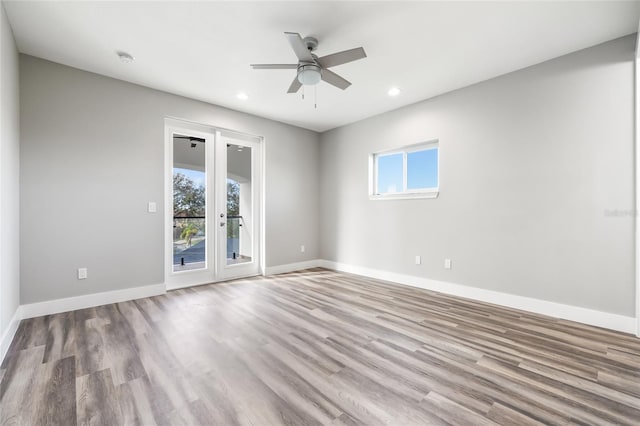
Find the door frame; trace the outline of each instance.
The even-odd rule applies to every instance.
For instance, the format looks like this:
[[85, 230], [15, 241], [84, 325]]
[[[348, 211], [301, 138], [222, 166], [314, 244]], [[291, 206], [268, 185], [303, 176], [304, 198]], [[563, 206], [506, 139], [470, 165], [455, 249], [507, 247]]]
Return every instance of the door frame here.
[[640, 24], [639, 27], [639, 32], [636, 37], [636, 49], [634, 57], [634, 152], [634, 172], [635, 176], [634, 183], [634, 211], [633, 211], [635, 246], [634, 260], [635, 272], [634, 276], [635, 280], [635, 335], [640, 338], [640, 216], [639, 218], [640, 210], [640, 46], [637, 45], [640, 41]]
[[[252, 184], [251, 199], [252, 212], [251, 216], [254, 227], [252, 229], [252, 262], [227, 265], [227, 238], [221, 235], [227, 232], [217, 234], [222, 237], [218, 239], [217, 254], [218, 265], [217, 274], [217, 281], [221, 281], [264, 274], [260, 261], [262, 257], [263, 246], [261, 242], [262, 225], [261, 210], [257, 207], [262, 204], [262, 175], [263, 157], [261, 156], [262, 138], [244, 134], [240, 132], [218, 129], [215, 136], [216, 142], [216, 157], [220, 160], [226, 156], [228, 143], [245, 147], [251, 149], [251, 180]], [[225, 214], [224, 220], [225, 224], [224, 229], [228, 227], [226, 190], [228, 174], [228, 162], [218, 161], [216, 165], [216, 176], [217, 192], [216, 205], [218, 209], [215, 214], [216, 230], [220, 231], [219, 222], [222, 222], [221, 211]]]
[[[265, 180], [265, 139], [261, 136], [244, 132], [167, 116], [164, 121], [165, 140], [164, 195], [164, 274], [166, 290], [170, 290], [218, 282], [243, 276], [228, 278], [221, 277], [220, 273], [222, 266], [217, 253], [222, 242], [215, 215], [221, 210], [219, 190], [216, 186], [220, 174], [216, 167], [217, 158], [216, 145], [216, 138], [220, 132], [242, 135], [254, 138], [259, 146], [257, 155], [252, 156], [252, 160], [257, 162], [257, 183], [256, 188], [259, 192], [257, 203], [254, 207], [255, 220], [259, 229], [254, 238], [259, 240], [259, 254], [256, 259], [258, 263], [258, 275], [265, 275], [265, 216], [264, 212], [265, 204], [264, 200]], [[205, 142], [207, 181], [206, 207], [207, 227], [207, 256], [205, 269], [179, 271], [173, 272], [173, 133], [185, 133], [204, 138]], [[245, 276], [254, 276], [257, 274], [253, 273]]]

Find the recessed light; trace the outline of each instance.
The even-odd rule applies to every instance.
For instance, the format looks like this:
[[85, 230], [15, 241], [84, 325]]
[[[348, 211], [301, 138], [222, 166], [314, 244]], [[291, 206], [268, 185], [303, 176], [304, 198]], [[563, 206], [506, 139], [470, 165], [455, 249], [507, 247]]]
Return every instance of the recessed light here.
[[388, 94], [390, 96], [396, 96], [400, 94], [400, 89], [396, 87], [393, 87], [389, 89]]
[[237, 94], [237, 98], [244, 101], [248, 99], [248, 95], [247, 94], [243, 92], [240, 92]]
[[128, 53], [120, 51], [118, 51], [117, 54], [121, 62], [126, 63], [130, 63], [134, 61], [134, 57]]

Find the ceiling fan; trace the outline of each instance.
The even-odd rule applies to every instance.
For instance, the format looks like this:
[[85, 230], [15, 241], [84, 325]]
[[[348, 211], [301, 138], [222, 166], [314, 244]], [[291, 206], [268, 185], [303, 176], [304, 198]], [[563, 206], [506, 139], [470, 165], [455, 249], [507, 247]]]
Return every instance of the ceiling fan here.
[[295, 54], [299, 60], [297, 64], [251, 64], [252, 69], [296, 69], [297, 73], [296, 77], [291, 84], [287, 93], [296, 93], [302, 85], [314, 85], [318, 83], [322, 80], [330, 84], [343, 90], [349, 87], [351, 83], [337, 74], [329, 70], [329, 68], [362, 59], [366, 57], [364, 49], [360, 47], [320, 57], [312, 53], [318, 47], [318, 40], [313, 37], [306, 37], [303, 39], [298, 33], [288, 32], [284, 32]]
[[188, 136], [174, 135], [174, 139], [187, 139], [192, 142], [205, 142], [205, 139], [203, 138], [196, 137], [192, 136]]
[[185, 139], [190, 141], [190, 146], [191, 148], [195, 148], [197, 147], [197, 143], [196, 142], [204, 143], [206, 139], [192, 136], [190, 136], [174, 135], [173, 138], [176, 139]]

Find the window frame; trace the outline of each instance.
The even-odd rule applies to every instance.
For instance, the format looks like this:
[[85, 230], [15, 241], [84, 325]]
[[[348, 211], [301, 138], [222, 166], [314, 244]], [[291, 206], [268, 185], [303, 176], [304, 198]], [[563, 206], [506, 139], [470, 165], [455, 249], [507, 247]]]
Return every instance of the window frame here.
[[[386, 150], [379, 151], [369, 154], [369, 200], [414, 199], [437, 198], [439, 194], [440, 178], [440, 145], [438, 139], [432, 139], [427, 141]], [[407, 189], [407, 158], [410, 153], [429, 150], [437, 148], [437, 186], [432, 188], [412, 189]], [[403, 162], [402, 168], [403, 178], [403, 182], [402, 191], [382, 194], [378, 193], [378, 158], [395, 154], [402, 154]]]

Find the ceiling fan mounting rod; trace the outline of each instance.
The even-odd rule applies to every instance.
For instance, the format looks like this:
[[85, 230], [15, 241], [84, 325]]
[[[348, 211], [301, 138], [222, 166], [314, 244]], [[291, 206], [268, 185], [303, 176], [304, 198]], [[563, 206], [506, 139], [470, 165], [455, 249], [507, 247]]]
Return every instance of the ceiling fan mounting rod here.
[[315, 37], [308, 36], [303, 39], [303, 41], [307, 48], [311, 52], [316, 50], [318, 46], [318, 41]]

